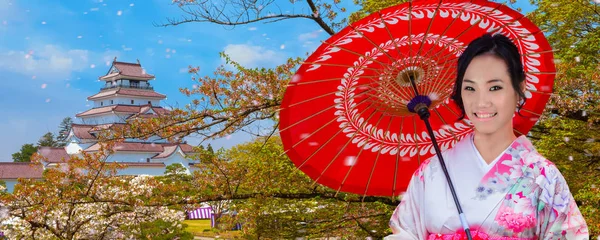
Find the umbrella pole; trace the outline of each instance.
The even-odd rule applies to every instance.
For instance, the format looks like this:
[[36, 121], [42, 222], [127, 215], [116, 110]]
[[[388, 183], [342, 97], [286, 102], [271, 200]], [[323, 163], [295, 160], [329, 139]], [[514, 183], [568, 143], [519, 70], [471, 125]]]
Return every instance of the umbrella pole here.
[[458, 211], [460, 220], [466, 235], [469, 240], [473, 239], [472, 238], [468, 224], [466, 218], [459, 201], [455, 190], [453, 184], [451, 180], [440, 150], [435, 138], [432, 128], [429, 121], [430, 113], [428, 108], [425, 103], [418, 103], [414, 108], [419, 116], [424, 122], [426, 126], [438, 158], [441, 164], [444, 173], [446, 178], [454, 200], [456, 206]]
[[472, 240], [472, 238], [467, 220], [459, 201], [457, 195], [450, 177], [444, 160], [442, 156], [434, 134], [431, 126], [429, 121], [430, 113], [428, 108], [431, 104], [431, 99], [427, 96], [419, 95], [418, 89], [415, 82], [416, 75], [408, 74], [409, 79], [416, 96], [409, 102], [407, 106], [409, 111], [417, 113], [424, 122], [428, 131], [431, 140], [437, 156], [441, 164], [444, 173], [446, 178], [459, 214], [459, 218], [468, 240]]

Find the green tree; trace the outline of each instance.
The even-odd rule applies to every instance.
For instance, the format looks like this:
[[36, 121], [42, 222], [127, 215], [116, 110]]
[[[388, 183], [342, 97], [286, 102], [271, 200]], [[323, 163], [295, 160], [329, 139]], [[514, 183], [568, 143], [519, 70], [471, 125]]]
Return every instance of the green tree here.
[[33, 154], [37, 152], [37, 147], [32, 144], [23, 144], [19, 152], [12, 154], [13, 161], [16, 162], [30, 162], [33, 155]]
[[58, 147], [59, 145], [59, 144], [56, 140], [53, 133], [49, 132], [48, 132], [42, 136], [38, 142], [38, 147]]
[[[598, 3], [592, 1], [544, 0], [530, 0], [536, 9], [527, 16], [545, 32], [553, 48], [559, 50], [555, 54], [557, 61], [557, 78], [555, 82], [555, 92], [545, 113], [531, 132], [531, 136], [540, 152], [549, 159], [556, 163], [565, 176], [592, 230], [592, 236], [598, 235], [600, 224], [595, 209], [599, 209], [597, 185], [600, 152], [597, 147], [600, 114], [599, 64], [600, 32], [597, 28], [600, 24]], [[174, 110], [170, 115], [154, 120], [150, 123], [134, 122], [132, 129], [139, 137], [150, 136], [155, 133], [168, 138], [196, 133], [211, 139], [226, 136], [235, 132], [247, 130], [248, 126], [260, 121], [273, 121], [273, 126], [266, 139], [275, 134], [277, 129], [277, 113], [285, 88], [302, 60], [298, 58], [289, 60], [272, 69], [259, 68], [249, 69], [222, 55], [226, 62], [234, 66], [233, 72], [221, 66], [216, 70], [214, 76], [201, 77], [197, 75], [199, 68], [193, 67], [189, 70], [199, 87], [194, 89], [180, 89], [187, 96], [196, 97], [187, 108]], [[205, 201], [230, 200], [232, 209], [255, 206], [253, 210], [239, 215], [252, 230], [245, 234], [249, 236], [262, 237], [279, 231], [261, 232], [261, 227], [269, 224], [282, 223], [278, 237], [287, 238], [304, 229], [291, 229], [292, 221], [285, 224], [275, 216], [289, 212], [282, 206], [306, 206], [307, 202], [337, 199], [351, 205], [352, 200], [326, 196], [330, 196], [326, 189], [294, 195], [288, 193], [261, 180], [253, 178], [229, 163], [233, 157], [217, 153], [214, 162], [202, 162], [206, 174], [211, 173], [215, 181], [213, 185], [203, 185], [199, 182], [194, 183], [205, 193], [198, 200]], [[228, 0], [212, 1], [176, 0], [176, 4], [184, 10], [182, 19], [169, 21], [166, 25], [175, 25], [193, 22], [205, 22], [228, 26], [234, 26], [257, 22], [282, 22], [287, 19], [302, 18], [312, 20], [331, 36], [342, 27], [344, 22], [351, 22], [383, 8], [404, 2], [400, 0], [353, 0], [361, 9], [351, 15], [348, 21], [338, 18], [345, 10], [336, 8], [341, 1], [291, 1], [294, 6], [305, 4], [307, 11], [296, 14], [286, 13], [285, 9], [277, 9], [274, 5], [248, 0], [234, 1]], [[251, 178], [262, 189], [247, 189], [241, 176]], [[368, 210], [385, 215], [390, 211], [369, 206]], [[327, 222], [330, 216], [318, 216], [313, 222]], [[268, 168], [253, 173], [258, 176], [269, 172]], [[281, 199], [295, 201], [276, 204]], [[279, 174], [271, 177], [272, 181], [277, 181]], [[252, 167], [246, 167], [243, 171], [252, 171]], [[383, 221], [380, 227], [388, 227]], [[386, 202], [381, 199], [373, 202]], [[267, 212], [268, 216], [258, 215]]]
[[596, 186], [600, 186], [600, 112], [600, 4], [594, 1], [540, 0], [532, 0], [536, 10], [529, 14], [529, 18], [545, 32], [551, 45], [557, 51], [553, 54], [557, 60], [557, 75], [554, 87], [554, 93], [546, 110], [536, 126], [532, 130], [532, 137], [536, 146], [543, 155], [555, 163], [565, 177], [577, 201], [590, 229], [590, 236], [596, 236], [600, 234], [600, 216], [597, 211], [600, 207], [600, 192]]
[[[283, 147], [279, 137], [273, 136], [267, 140], [259, 139], [252, 142], [236, 146], [231, 149], [217, 151], [213, 157], [198, 156], [200, 171], [195, 172], [192, 184], [199, 192], [197, 199], [202, 202], [207, 202], [211, 205], [219, 204], [220, 224], [222, 229], [230, 229], [237, 223], [243, 223], [244, 238], [263, 238], [286, 239], [301, 237], [314, 238], [336, 236], [351, 238], [382, 237], [388, 234], [387, 223], [396, 204], [388, 198], [363, 197], [351, 194], [339, 193], [318, 185], [313, 186], [313, 181], [300, 171], [295, 166], [283, 152]], [[224, 197], [226, 201], [218, 201]]]
[[65, 142], [67, 141], [68, 134], [70, 133], [73, 122], [71, 117], [67, 117], [62, 120], [62, 121], [59, 126], [59, 129], [58, 134], [56, 138], [57, 144], [58, 142], [58, 147], [63, 147], [67, 145], [69, 143]]

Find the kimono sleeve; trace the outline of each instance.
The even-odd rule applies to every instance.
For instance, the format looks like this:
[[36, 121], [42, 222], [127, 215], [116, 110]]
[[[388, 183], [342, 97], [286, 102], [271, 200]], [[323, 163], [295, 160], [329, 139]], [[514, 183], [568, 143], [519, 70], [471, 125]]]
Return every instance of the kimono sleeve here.
[[386, 237], [383, 239], [390, 240], [410, 240], [417, 239], [415, 240], [426, 239], [426, 230], [424, 222], [421, 203], [423, 203], [424, 189], [424, 183], [417, 173], [412, 178], [407, 190], [403, 195], [401, 199], [401, 202], [397, 207], [393, 213], [389, 224], [393, 234]]
[[552, 165], [546, 168], [545, 176], [540, 176], [536, 181], [542, 187], [540, 201], [539, 224], [540, 228], [538, 233], [539, 239], [556, 239], [589, 240], [589, 235], [587, 225], [574, 199], [564, 178], [555, 166]]

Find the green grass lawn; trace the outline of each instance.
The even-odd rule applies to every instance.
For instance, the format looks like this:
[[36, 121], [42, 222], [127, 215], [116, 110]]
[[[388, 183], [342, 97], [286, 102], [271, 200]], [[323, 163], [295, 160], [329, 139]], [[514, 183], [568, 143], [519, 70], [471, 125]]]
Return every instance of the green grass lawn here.
[[197, 236], [199, 236], [206, 231], [210, 231], [211, 227], [211, 223], [210, 219], [205, 219], [207, 220], [202, 219], [204, 220], [184, 220], [183, 223], [188, 225], [186, 229], [186, 231], [187, 231]]
[[211, 230], [211, 220], [184, 220], [183, 224], [187, 224], [186, 231], [190, 232], [195, 236], [210, 237], [215, 237], [219, 236], [219, 238], [230, 239], [236, 239], [240, 238], [240, 231], [227, 231], [219, 233]]

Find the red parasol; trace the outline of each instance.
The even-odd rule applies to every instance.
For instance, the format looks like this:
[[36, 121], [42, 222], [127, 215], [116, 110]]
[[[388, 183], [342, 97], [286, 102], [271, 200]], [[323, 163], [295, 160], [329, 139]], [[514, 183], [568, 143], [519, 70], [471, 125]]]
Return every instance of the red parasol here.
[[[396, 196], [406, 190], [410, 178], [421, 162], [435, 155], [438, 144], [441, 150], [448, 149], [472, 131], [472, 126], [468, 120], [457, 121], [461, 111], [449, 97], [456, 77], [456, 60], [468, 43], [485, 33], [501, 33], [512, 39], [521, 51], [526, 74], [526, 103], [513, 120], [515, 134], [526, 134], [536, 122], [552, 93], [555, 70], [552, 51], [542, 32], [521, 14], [504, 5], [482, 0], [465, 1], [422, 1], [402, 4], [373, 14], [347, 27], [324, 42], [305, 62], [289, 84], [282, 103], [280, 115], [280, 131], [287, 154], [297, 167], [317, 182], [338, 191], [377, 196]], [[422, 121], [412, 108], [417, 103], [428, 105], [427, 113], [431, 115], [428, 121]], [[426, 124], [430, 124], [436, 141], [431, 140]]]

